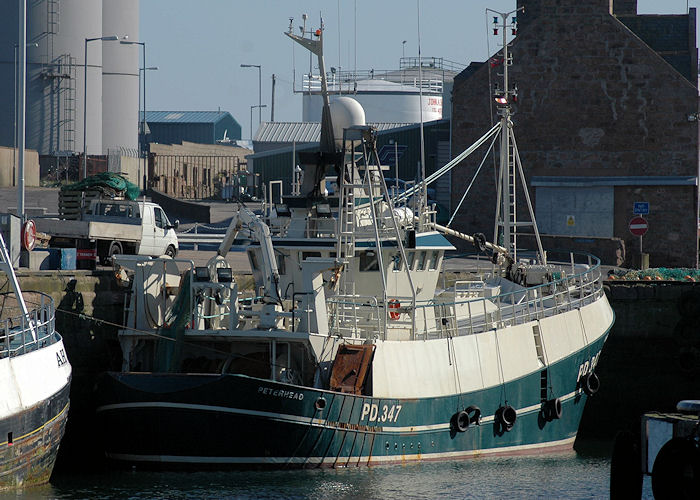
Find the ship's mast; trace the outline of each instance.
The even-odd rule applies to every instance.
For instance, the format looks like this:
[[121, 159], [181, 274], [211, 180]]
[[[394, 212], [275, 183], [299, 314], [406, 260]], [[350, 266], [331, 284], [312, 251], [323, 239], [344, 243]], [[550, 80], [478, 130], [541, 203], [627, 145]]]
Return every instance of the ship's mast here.
[[306, 38], [305, 23], [301, 30], [303, 36], [299, 36], [293, 33], [293, 19], [290, 19], [289, 31], [284, 34], [295, 41], [317, 56], [321, 81], [321, 93], [323, 100], [323, 105], [321, 127], [320, 150], [323, 153], [336, 153], [336, 148], [334, 138], [333, 129], [330, 116], [330, 106], [323, 52], [323, 30], [324, 32], [323, 20], [321, 20], [321, 27], [312, 33], [310, 38]]
[[[543, 250], [517, 147], [513, 130], [512, 113], [512, 104], [517, 102], [517, 86], [510, 83], [509, 78], [509, 67], [512, 63], [512, 56], [509, 52], [509, 47], [507, 39], [507, 30], [511, 29], [514, 36], [517, 29], [517, 18], [515, 14], [524, 8], [521, 8], [505, 13], [495, 11], [490, 9], [485, 10], [494, 14], [494, 35], [498, 35], [499, 28], [502, 33], [502, 60], [500, 64], [503, 70], [503, 85], [500, 89], [497, 82], [494, 88], [494, 97], [500, 118], [500, 163], [498, 179], [498, 200], [496, 221], [494, 231], [494, 242], [498, 243], [507, 249], [513, 260], [517, 262], [517, 242], [518, 228], [526, 226], [532, 226], [538, 249], [538, 258], [543, 263], [547, 263]], [[522, 185], [531, 221], [517, 221], [516, 186], [518, 176]]]

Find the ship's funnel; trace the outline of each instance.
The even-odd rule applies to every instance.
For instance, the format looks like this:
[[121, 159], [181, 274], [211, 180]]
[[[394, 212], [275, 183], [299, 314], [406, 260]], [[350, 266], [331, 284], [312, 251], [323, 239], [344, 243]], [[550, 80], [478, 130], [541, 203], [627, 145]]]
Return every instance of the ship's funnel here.
[[362, 126], [366, 125], [365, 120], [365, 113], [361, 104], [356, 100], [350, 97], [343, 96], [336, 98], [330, 102], [330, 111], [335, 143], [338, 149], [342, 149], [343, 130], [355, 126]]

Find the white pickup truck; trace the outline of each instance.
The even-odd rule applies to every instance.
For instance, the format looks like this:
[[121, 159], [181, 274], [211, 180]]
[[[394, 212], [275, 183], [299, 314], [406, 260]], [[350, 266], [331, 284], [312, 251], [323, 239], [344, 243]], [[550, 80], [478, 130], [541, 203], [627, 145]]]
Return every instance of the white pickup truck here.
[[91, 201], [90, 206], [81, 215], [81, 220], [68, 220], [52, 218], [35, 218], [36, 229], [51, 236], [51, 245], [84, 248], [95, 248], [101, 264], [107, 264], [113, 255], [122, 254], [131, 254], [157, 257], [163, 255], [175, 257], [179, 248], [175, 230], [178, 226], [178, 220], [171, 224], [162, 208], [155, 203], [142, 201], [98, 199]]

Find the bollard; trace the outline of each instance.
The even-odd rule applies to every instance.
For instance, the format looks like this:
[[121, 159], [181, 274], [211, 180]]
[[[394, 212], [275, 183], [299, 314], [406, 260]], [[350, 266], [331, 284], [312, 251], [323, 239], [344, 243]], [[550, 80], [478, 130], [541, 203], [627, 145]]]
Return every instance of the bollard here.
[[642, 253], [641, 256], [641, 270], [645, 270], [649, 268], [649, 254], [647, 253]]

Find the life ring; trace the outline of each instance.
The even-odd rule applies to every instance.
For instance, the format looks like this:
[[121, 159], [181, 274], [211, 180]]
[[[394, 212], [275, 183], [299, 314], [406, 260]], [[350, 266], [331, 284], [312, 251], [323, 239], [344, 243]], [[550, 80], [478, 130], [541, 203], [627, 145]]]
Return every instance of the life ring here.
[[506, 404], [506, 405], [499, 407], [495, 414], [495, 419], [498, 424], [500, 424], [501, 428], [506, 431], [510, 431], [513, 427], [517, 418], [517, 413], [515, 409], [511, 406]]
[[389, 313], [389, 315], [390, 319], [394, 320], [398, 320], [400, 317], [400, 313], [398, 310], [400, 307], [400, 302], [396, 299], [390, 299], [388, 303]]
[[25, 222], [22, 229], [22, 247], [28, 251], [32, 251], [36, 244], [36, 226], [34, 221], [30, 219]]
[[600, 381], [598, 377], [593, 371], [583, 377], [582, 382], [582, 386], [584, 391], [588, 396], [592, 396], [597, 393], [600, 388]]

